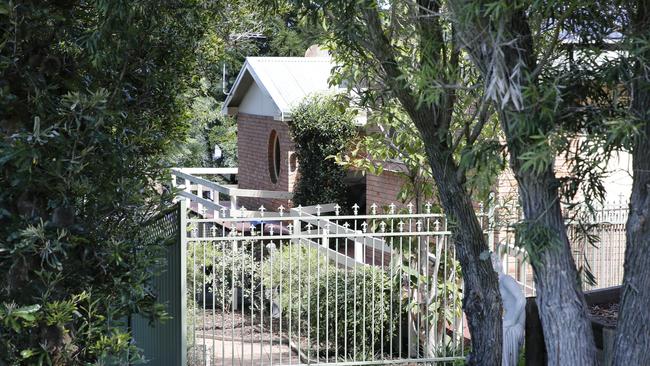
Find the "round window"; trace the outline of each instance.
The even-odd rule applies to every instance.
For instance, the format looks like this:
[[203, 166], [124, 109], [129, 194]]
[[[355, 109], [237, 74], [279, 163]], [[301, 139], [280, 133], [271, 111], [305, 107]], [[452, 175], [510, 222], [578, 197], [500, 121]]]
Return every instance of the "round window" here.
[[281, 170], [281, 151], [280, 146], [279, 137], [276, 131], [272, 130], [269, 138], [268, 151], [268, 162], [270, 178], [273, 183], [277, 183]]

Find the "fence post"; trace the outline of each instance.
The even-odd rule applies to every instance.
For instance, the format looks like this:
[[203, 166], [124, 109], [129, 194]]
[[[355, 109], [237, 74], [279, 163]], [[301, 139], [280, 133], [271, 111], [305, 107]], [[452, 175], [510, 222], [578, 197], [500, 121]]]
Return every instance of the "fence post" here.
[[363, 246], [364, 248], [366, 238], [364, 237], [362, 242], [358, 240], [354, 240], [354, 253], [355, 261], [359, 262], [360, 263], [364, 263], [363, 252]]
[[[203, 198], [203, 187], [201, 184], [197, 183], [197, 195], [199, 198]], [[197, 200], [197, 211], [199, 214], [200, 215], [205, 215], [204, 211], [202, 210], [203, 206], [199, 200]], [[205, 216], [203, 217], [206, 218]]]
[[329, 244], [328, 235], [329, 230], [325, 227], [323, 227], [322, 232], [322, 244], [321, 242], [322, 247], [327, 248], [329, 248]]
[[187, 204], [188, 200], [183, 198], [179, 203], [179, 224], [178, 228], [179, 232], [179, 252], [180, 261], [179, 265], [180, 269], [179, 288], [180, 286], [180, 314], [178, 314], [180, 322], [180, 330], [181, 334], [180, 347], [179, 351], [181, 360], [181, 365], [187, 365], [187, 325], [186, 321], [187, 307], [187, 261], [186, 257], [187, 249], [187, 231], [188, 227], [187, 216]]
[[233, 217], [234, 212], [237, 210], [237, 196], [230, 196], [230, 217]]
[[493, 200], [490, 200], [488, 211], [488, 245], [491, 251], [496, 251], [495, 242], [495, 218], [496, 206], [493, 202]]

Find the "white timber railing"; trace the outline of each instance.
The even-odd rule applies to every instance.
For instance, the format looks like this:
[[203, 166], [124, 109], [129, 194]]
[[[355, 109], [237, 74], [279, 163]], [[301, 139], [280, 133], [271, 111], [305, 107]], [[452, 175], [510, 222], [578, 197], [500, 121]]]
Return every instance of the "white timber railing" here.
[[293, 198], [293, 192], [249, 189], [238, 188], [238, 185], [220, 183], [203, 177], [204, 176], [221, 176], [238, 175], [238, 168], [171, 168], [172, 182], [172, 187], [180, 189], [178, 195], [187, 199], [195, 204], [191, 208], [200, 214], [212, 217], [232, 217], [245, 215], [245, 209], [242, 213], [237, 201], [239, 197], [275, 199], [289, 200]]

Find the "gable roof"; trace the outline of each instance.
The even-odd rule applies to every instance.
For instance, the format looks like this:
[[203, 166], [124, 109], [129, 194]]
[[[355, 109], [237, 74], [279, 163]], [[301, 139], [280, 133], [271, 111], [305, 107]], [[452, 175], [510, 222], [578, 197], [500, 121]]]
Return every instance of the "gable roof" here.
[[314, 93], [335, 90], [335, 88], [330, 87], [328, 81], [333, 64], [330, 57], [248, 57], [245, 62], [222, 108], [222, 114], [228, 114], [230, 108], [238, 107], [253, 82], [266, 94], [270, 97], [280, 112], [280, 116], [273, 116], [277, 119], [284, 120], [290, 118], [291, 109], [305, 97]]

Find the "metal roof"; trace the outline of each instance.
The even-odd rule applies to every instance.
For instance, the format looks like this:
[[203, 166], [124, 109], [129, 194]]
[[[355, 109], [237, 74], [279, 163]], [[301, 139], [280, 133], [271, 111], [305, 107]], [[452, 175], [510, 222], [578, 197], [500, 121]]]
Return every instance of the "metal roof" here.
[[290, 117], [291, 109], [308, 95], [320, 92], [335, 91], [336, 87], [330, 87], [328, 80], [333, 64], [330, 57], [248, 57], [245, 62], [222, 108], [222, 113], [227, 114], [228, 108], [237, 107], [254, 81], [259, 88], [271, 98], [280, 112], [280, 116], [274, 116], [283, 120]]

